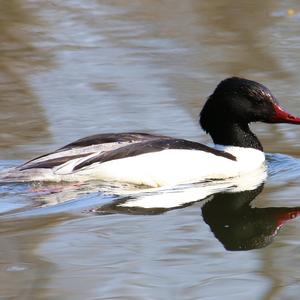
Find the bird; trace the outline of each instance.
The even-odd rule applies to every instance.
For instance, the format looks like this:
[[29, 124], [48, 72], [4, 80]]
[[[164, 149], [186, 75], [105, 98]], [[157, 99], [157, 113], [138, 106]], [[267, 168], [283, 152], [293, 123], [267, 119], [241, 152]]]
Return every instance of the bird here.
[[53, 181], [84, 182], [92, 180], [100, 180], [106, 182], [115, 182], [154, 187], [170, 186], [212, 180], [219, 180], [241, 176], [262, 169], [266, 169], [265, 156], [262, 145], [257, 137], [249, 128], [249, 124], [253, 122], [300, 124], [300, 118], [292, 115], [283, 109], [267, 87], [257, 82], [239, 77], [230, 77], [221, 81], [206, 101], [200, 113], [199, 123], [203, 130], [211, 136], [214, 146], [209, 146], [193, 141], [161, 135], [137, 132], [109, 133], [102, 133], [82, 138], [64, 146], [53, 152], [37, 157], [11, 169], [1, 178], [14, 181]]

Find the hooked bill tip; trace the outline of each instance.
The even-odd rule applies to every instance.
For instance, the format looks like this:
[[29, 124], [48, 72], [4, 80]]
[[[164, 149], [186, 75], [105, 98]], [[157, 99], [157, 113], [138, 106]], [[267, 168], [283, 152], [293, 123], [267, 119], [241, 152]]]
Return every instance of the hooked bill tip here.
[[300, 118], [292, 115], [284, 110], [283, 108], [276, 103], [275, 105], [274, 103], [274, 112], [275, 110], [273, 117], [271, 118], [271, 122], [274, 123], [287, 123], [296, 124], [300, 124]]

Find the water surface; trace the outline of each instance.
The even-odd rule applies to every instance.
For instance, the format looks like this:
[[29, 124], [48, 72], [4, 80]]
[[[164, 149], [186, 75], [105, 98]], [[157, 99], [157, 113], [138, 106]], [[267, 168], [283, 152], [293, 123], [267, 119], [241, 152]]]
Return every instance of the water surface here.
[[[300, 48], [299, 34], [300, 6], [296, 1], [253, 1], [247, 3], [232, 1], [126, 1], [55, 1], [47, 2], [14, 0], [0, 3], [0, 41], [0, 105], [0, 169], [15, 166], [25, 160], [57, 148], [78, 138], [97, 133], [127, 131], [141, 131], [164, 134], [210, 143], [210, 139], [198, 127], [198, 114], [206, 98], [221, 79], [234, 75], [246, 77], [261, 82], [270, 88], [287, 110], [299, 116]], [[300, 221], [297, 217], [300, 205], [299, 193], [300, 165], [300, 126], [260, 124], [253, 127], [268, 154], [268, 179], [255, 189], [222, 193], [198, 201], [184, 196], [187, 201], [174, 209], [158, 207], [144, 210], [123, 204], [138, 197], [111, 193], [115, 187], [93, 182], [84, 185], [0, 184], [0, 299], [246, 299], [298, 299], [300, 274], [299, 237]], [[145, 195], [154, 201], [156, 196], [171, 197], [167, 192]], [[124, 192], [132, 187], [123, 187]]]

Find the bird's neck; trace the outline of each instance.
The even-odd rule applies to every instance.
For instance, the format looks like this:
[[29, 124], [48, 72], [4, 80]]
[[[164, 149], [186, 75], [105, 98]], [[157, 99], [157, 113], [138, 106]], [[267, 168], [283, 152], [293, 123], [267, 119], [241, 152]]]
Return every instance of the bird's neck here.
[[236, 123], [227, 123], [227, 122], [215, 128], [211, 128], [209, 132], [215, 144], [223, 145], [228, 146], [235, 146], [247, 148], [251, 148], [263, 151], [263, 148], [257, 137], [252, 133], [248, 125], [249, 124], [243, 125]]

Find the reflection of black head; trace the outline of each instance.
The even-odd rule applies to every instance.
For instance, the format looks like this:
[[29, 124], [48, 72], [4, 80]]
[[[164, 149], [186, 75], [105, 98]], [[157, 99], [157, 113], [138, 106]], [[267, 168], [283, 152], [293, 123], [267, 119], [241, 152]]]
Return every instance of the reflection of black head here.
[[286, 221], [295, 217], [299, 212], [299, 208], [287, 208], [283, 207], [273, 208], [250, 208], [250, 202], [263, 190], [263, 184], [256, 189], [249, 191], [245, 191], [234, 193], [221, 193], [214, 195], [213, 199], [202, 207], [202, 213], [204, 221], [209, 225], [216, 238], [222, 243], [227, 250], [250, 250], [264, 247], [270, 244], [276, 236], [278, 228]]

